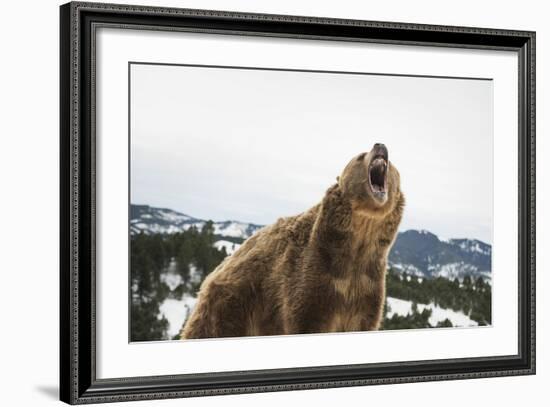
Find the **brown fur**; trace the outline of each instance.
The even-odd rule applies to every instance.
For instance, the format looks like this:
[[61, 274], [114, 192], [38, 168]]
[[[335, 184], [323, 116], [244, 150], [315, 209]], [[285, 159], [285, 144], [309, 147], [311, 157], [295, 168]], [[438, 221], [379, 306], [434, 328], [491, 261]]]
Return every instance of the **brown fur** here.
[[385, 298], [385, 279], [387, 256], [395, 237], [403, 213], [404, 197], [400, 190], [399, 172], [388, 162], [387, 189], [387, 202], [380, 204], [370, 194], [368, 186], [368, 167], [373, 153], [364, 153], [351, 160], [335, 184], [328, 189], [321, 203], [299, 215], [280, 219], [276, 223], [262, 229], [246, 241], [233, 255], [226, 258], [202, 283], [196, 307], [181, 331], [181, 338], [203, 338], [377, 330], [381, 322]]

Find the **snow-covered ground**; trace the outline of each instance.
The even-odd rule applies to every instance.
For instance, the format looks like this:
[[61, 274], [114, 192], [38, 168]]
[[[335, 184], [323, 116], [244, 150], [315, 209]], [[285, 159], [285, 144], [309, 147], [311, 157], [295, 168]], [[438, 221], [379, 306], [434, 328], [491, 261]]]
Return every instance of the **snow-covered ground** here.
[[[180, 299], [170, 298], [166, 298], [161, 304], [159, 308], [159, 319], [163, 316], [167, 319], [169, 324], [168, 329], [169, 340], [180, 331], [184, 322], [196, 304], [197, 298], [185, 292]], [[176, 264], [174, 259], [172, 259], [168, 268], [160, 277], [162, 282], [166, 284], [172, 292], [179, 286], [184, 283], [184, 279], [176, 270]], [[201, 276], [196, 267], [192, 263], [190, 266], [189, 281], [195, 283], [200, 282]]]
[[164, 316], [169, 322], [168, 331], [169, 339], [180, 332], [183, 323], [196, 304], [197, 299], [188, 294], [184, 294], [180, 300], [169, 298], [165, 299], [160, 306], [160, 314]]
[[[429, 322], [433, 326], [437, 325], [437, 323], [449, 319], [454, 326], [461, 327], [478, 326], [477, 322], [472, 320], [466, 315], [464, 313], [442, 308], [432, 303], [428, 304], [417, 304], [418, 311], [421, 312], [427, 308], [433, 310]], [[391, 297], [387, 297], [387, 302], [389, 306], [389, 311], [386, 316], [390, 317], [394, 314], [397, 314], [401, 316], [405, 316], [410, 313], [412, 313], [412, 301], [403, 300]]]

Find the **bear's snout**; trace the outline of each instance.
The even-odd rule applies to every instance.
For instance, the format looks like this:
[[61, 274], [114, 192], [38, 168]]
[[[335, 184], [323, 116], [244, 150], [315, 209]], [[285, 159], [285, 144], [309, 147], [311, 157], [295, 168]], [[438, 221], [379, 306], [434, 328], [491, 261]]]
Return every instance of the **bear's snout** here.
[[372, 156], [376, 158], [377, 157], [383, 158], [384, 160], [388, 161], [388, 150], [386, 146], [384, 144], [380, 143], [375, 143], [372, 150]]

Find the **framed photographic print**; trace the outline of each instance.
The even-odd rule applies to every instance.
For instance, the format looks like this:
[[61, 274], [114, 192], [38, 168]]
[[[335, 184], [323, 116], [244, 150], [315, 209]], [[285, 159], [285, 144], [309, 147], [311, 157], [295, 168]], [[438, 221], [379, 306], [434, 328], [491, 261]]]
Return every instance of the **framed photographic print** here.
[[71, 404], [531, 374], [535, 374], [535, 33], [520, 31], [74, 2], [61, 6], [61, 275], [61, 400]]

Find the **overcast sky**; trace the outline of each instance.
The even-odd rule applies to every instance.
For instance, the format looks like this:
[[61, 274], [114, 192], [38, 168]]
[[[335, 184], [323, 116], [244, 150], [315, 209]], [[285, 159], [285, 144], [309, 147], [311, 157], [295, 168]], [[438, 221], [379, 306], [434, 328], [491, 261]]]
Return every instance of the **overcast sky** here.
[[131, 65], [131, 202], [169, 208], [200, 218], [218, 220], [238, 220], [263, 224], [273, 223], [278, 217], [298, 214], [316, 204], [352, 157], [371, 148], [376, 141], [387, 145], [390, 160], [398, 168], [407, 204], [400, 230], [426, 229], [445, 238], [470, 237], [492, 243], [493, 175], [493, 88], [490, 80], [475, 80], [386, 76], [149, 65]]

